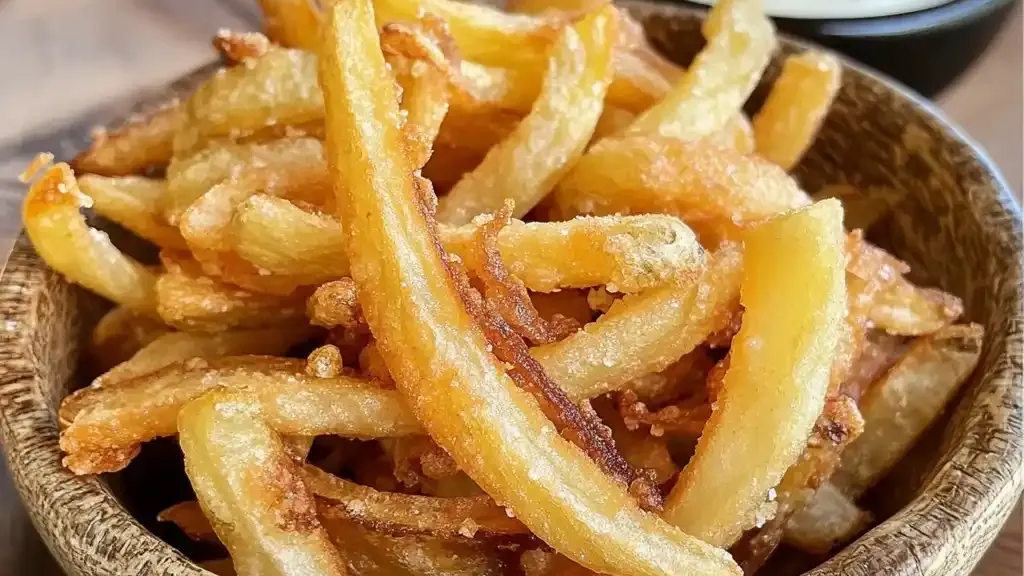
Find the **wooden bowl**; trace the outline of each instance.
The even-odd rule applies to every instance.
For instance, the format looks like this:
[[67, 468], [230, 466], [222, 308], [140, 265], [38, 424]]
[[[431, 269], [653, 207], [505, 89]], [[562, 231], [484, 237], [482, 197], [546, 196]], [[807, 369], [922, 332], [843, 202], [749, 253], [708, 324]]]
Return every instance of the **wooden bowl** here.
[[[894, 201], [896, 205], [868, 234], [911, 264], [918, 280], [928, 280], [963, 298], [968, 319], [986, 326], [985, 346], [979, 366], [950, 415], [886, 482], [871, 503], [885, 521], [808, 574], [817, 575], [966, 575], [997, 533], [1022, 489], [1024, 410], [1022, 406], [1021, 216], [1004, 181], [983, 151], [921, 98], [856, 66], [847, 65], [842, 90], [813, 149], [795, 172], [799, 180], [811, 192], [827, 184], [846, 183]], [[113, 489], [124, 477], [76, 477], [61, 467], [56, 412], [60, 399], [76, 384], [80, 342], [102, 306], [97, 299], [66, 283], [43, 264], [24, 237], [15, 248], [0, 283], [4, 326], [0, 339], [0, 437], [15, 482], [40, 533], [64, 569], [71, 575], [203, 574], [202, 570], [131, 516]], [[702, 44], [697, 13], [681, 7], [630, 2], [657, 45], [681, 64], [689, 61]], [[131, 501], [155, 497], [154, 484], [125, 482]], [[208, 67], [170, 88], [178, 94], [210, 72]], [[802, 44], [786, 40], [779, 56], [801, 49]], [[769, 86], [778, 69], [778, 60], [764, 81]]]

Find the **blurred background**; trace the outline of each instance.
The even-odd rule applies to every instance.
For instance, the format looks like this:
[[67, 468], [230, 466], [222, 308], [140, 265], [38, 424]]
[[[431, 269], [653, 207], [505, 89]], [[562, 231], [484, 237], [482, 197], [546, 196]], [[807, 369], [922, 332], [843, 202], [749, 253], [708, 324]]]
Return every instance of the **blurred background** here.
[[[215, 58], [209, 40], [220, 27], [245, 30], [258, 28], [259, 12], [255, 0], [0, 0], [0, 266], [20, 228], [18, 206], [23, 186], [12, 183], [29, 158], [40, 150], [52, 150], [60, 155], [81, 147], [90, 127], [108, 119], [144, 94]], [[805, 35], [865, 60], [933, 98], [946, 113], [989, 152], [1020, 199], [1024, 183], [1024, 137], [1022, 133], [1022, 3], [1008, 0], [765, 0], [782, 29]], [[21, 509], [19, 499], [0, 460], [0, 574], [59, 574]], [[1019, 505], [1005, 530], [978, 568], [975, 576], [1018, 576], [1022, 574], [1021, 511]]]

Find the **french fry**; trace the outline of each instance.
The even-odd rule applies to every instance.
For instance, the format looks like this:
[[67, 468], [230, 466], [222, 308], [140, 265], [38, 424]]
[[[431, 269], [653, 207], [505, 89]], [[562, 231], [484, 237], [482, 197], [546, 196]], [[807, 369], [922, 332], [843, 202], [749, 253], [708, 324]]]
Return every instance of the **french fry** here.
[[604, 97], [613, 70], [611, 59], [616, 27], [616, 11], [609, 6], [564, 29], [551, 49], [551, 57], [541, 93], [527, 117], [518, 125], [511, 135], [489, 151], [481, 164], [463, 178], [438, 204], [438, 221], [449, 224], [466, 224], [479, 214], [496, 212], [508, 198], [515, 202], [513, 216], [521, 217], [531, 210], [551, 189], [582, 153], [592, 134], [602, 109]]
[[181, 250], [188, 248], [179, 230], [165, 222], [158, 211], [158, 203], [167, 190], [167, 181], [131, 176], [114, 178], [85, 174], [77, 180], [81, 190], [92, 199], [94, 210], [101, 215], [117, 223], [160, 247]]
[[616, 139], [613, 146], [597, 145], [581, 158], [559, 185], [553, 196], [557, 211], [561, 216], [654, 213], [663, 213], [678, 216], [698, 233], [703, 241], [736, 238], [743, 226], [809, 204], [810, 200], [793, 179], [777, 166], [767, 161], [704, 142], [688, 142], [671, 138], [649, 136]]
[[839, 468], [832, 478], [832, 482], [843, 494], [855, 499], [884, 476], [887, 471], [908, 451], [919, 436], [943, 410], [948, 402], [973, 371], [980, 357], [984, 330], [979, 324], [948, 326], [931, 335], [921, 337], [914, 341], [904, 357], [866, 391], [859, 405], [865, 421], [863, 434], [844, 451]]
[[[703, 254], [691, 232], [676, 219], [657, 215], [630, 217], [580, 218], [565, 222], [529, 223], [514, 221], [498, 234], [498, 245], [504, 263], [531, 291], [548, 292], [564, 288], [609, 285], [622, 292], [635, 292], [651, 288], [680, 277], [697, 273], [703, 264]], [[280, 274], [308, 274], [324, 281], [344, 277], [349, 271], [346, 257], [341, 248], [344, 238], [341, 226], [333, 217], [304, 210], [284, 200], [254, 195], [236, 209], [233, 225], [236, 252], [258, 267]], [[477, 224], [456, 227], [441, 227], [439, 233], [445, 248], [461, 258], [471, 258]]]
[[394, 534], [426, 534], [451, 539], [499, 539], [512, 542], [529, 539], [529, 532], [520, 521], [510, 516], [488, 496], [481, 496], [446, 498], [383, 492], [332, 475], [307, 464], [303, 470], [303, 479], [310, 490], [321, 502], [319, 507], [321, 515], [327, 519], [335, 518], [358, 522], [375, 529]]
[[712, 413], [693, 455], [667, 499], [664, 517], [688, 533], [720, 545], [729, 546], [747, 529], [755, 525], [757, 514], [768, 516], [763, 510], [768, 495], [804, 449], [809, 434], [823, 407], [832, 363], [846, 307], [842, 218], [841, 205], [835, 201], [826, 201], [767, 222], [744, 233], [743, 308], [742, 326], [731, 347], [729, 367]]
[[543, 17], [508, 14], [486, 5], [464, 3], [453, 0], [375, 0], [374, 7], [376, 20], [380, 28], [391, 22], [415, 21], [425, 14], [430, 14], [445, 20], [462, 56], [469, 60], [487, 65], [531, 71], [539, 75], [544, 65], [544, 56], [560, 28], [569, 21], [569, 17], [557, 14]]
[[623, 129], [635, 118], [635, 114], [626, 109], [607, 103], [606, 103], [595, 127], [591, 142], [592, 144], [607, 136], [620, 132]]
[[[187, 403], [214, 389], [227, 388], [252, 394], [259, 405], [261, 417], [282, 434], [305, 436], [328, 434], [369, 438], [423, 433], [422, 429], [396, 393], [351, 377], [316, 378], [307, 374], [303, 360], [257, 356], [241, 356], [179, 362], [113, 387], [94, 388], [75, 399], [74, 410], [64, 410], [61, 415], [71, 423], [62, 431], [60, 443], [69, 462], [84, 461], [92, 466], [71, 468], [80, 475], [118, 470], [99, 459], [89, 459], [89, 455], [117, 451], [137, 451], [137, 446], [155, 438], [173, 435], [179, 411]], [[127, 461], [116, 460], [115, 465], [126, 465]]]
[[162, 510], [157, 516], [157, 521], [173, 523], [193, 541], [218, 543], [219, 540], [212, 526], [199, 505], [197, 501], [183, 501]]
[[22, 218], [27, 233], [36, 251], [49, 266], [65, 277], [68, 282], [80, 285], [120, 305], [143, 314], [153, 315], [157, 306], [156, 287], [157, 279], [156, 274], [116, 248], [105, 233], [89, 226], [79, 210], [92, 204], [91, 199], [82, 193], [73, 173], [68, 164], [60, 163], [47, 169], [43, 175], [33, 183], [23, 203]]
[[655, 480], [658, 484], [662, 484], [674, 478], [679, 473], [679, 468], [673, 460], [667, 446], [667, 438], [654, 436], [644, 431], [627, 429], [621, 417], [610, 404], [596, 400], [594, 407], [605, 424], [609, 427], [616, 446], [629, 463], [636, 468], [653, 471]]
[[314, 50], [317, 43], [320, 21], [320, 13], [316, 6], [309, 0], [260, 0], [260, 4], [264, 17], [264, 28], [268, 37], [280, 45], [291, 48], [298, 48], [308, 50]]
[[[172, 161], [167, 170], [168, 192], [160, 204], [161, 211], [171, 225], [178, 225], [182, 213], [214, 186], [226, 180], [234, 180], [257, 169], [277, 175], [280, 179], [280, 187], [286, 189], [298, 188], [317, 181], [318, 175], [326, 176], [321, 141], [309, 138], [294, 138], [265, 143], [229, 144], [212, 147], [189, 157]], [[274, 193], [276, 187], [264, 187], [263, 192]], [[292, 186], [293, 181], [301, 186]], [[309, 201], [310, 196], [302, 196]]]
[[299, 50], [275, 47], [244, 65], [221, 70], [194, 91], [187, 103], [188, 118], [184, 128], [174, 136], [174, 154], [179, 155], [197, 149], [205, 142], [219, 138], [245, 136], [270, 128], [301, 125], [323, 119], [323, 101], [321, 92], [315, 83], [317, 62], [315, 55]]
[[954, 295], [939, 290], [915, 286], [900, 275], [891, 285], [881, 291], [872, 301], [869, 313], [870, 320], [873, 324], [891, 334], [907, 336], [916, 336], [934, 333], [951, 324], [964, 313], [962, 301]]
[[202, 561], [197, 563], [200, 567], [218, 576], [236, 576], [237, 572], [235, 570], [233, 562], [230, 558], [222, 558], [220, 559], [208, 560]]
[[208, 515], [220, 541], [227, 547], [237, 570], [243, 574], [272, 573], [284, 575], [330, 574], [345, 575], [347, 570], [319, 521], [313, 499], [303, 482], [296, 464], [291, 461], [280, 438], [259, 416], [259, 409], [242, 393], [216, 390], [190, 403], [182, 410], [178, 419], [178, 431], [187, 473], [204, 512]]
[[156, 311], [164, 322], [178, 329], [205, 332], [216, 332], [231, 329], [256, 328], [289, 324], [304, 316], [306, 293], [298, 292], [285, 296], [279, 296], [256, 293], [223, 283], [203, 275], [197, 263], [177, 255], [171, 256], [164, 253], [161, 258], [169, 265], [167, 270], [156, 282]]
[[751, 123], [743, 112], [739, 112], [731, 118], [723, 129], [707, 137], [706, 140], [721, 146], [731, 148], [744, 155], [750, 154], [755, 151], [755, 137]]
[[94, 327], [90, 335], [88, 345], [90, 361], [95, 368], [105, 371], [130, 358], [141, 349], [153, 341], [168, 333], [171, 329], [161, 321], [152, 317], [138, 313], [128, 308], [118, 306], [107, 312]]
[[702, 29], [708, 42], [683, 76], [663, 99], [642, 113], [625, 131], [625, 135], [657, 135], [686, 140], [696, 140], [720, 131], [739, 110], [755, 87], [775, 48], [774, 29], [757, 0], [728, 0], [716, 3]]
[[73, 159], [72, 165], [77, 172], [111, 176], [124, 176], [143, 173], [147, 168], [165, 166], [172, 157], [174, 136], [185, 124], [188, 118], [187, 111], [183, 103], [175, 99], [155, 111], [133, 119], [113, 132], [101, 128], [93, 133], [90, 145]]
[[816, 491], [810, 503], [786, 523], [784, 541], [788, 544], [811, 554], [826, 554], [837, 545], [851, 541], [864, 531], [872, 519], [871, 514], [861, 509], [849, 498], [833, 485], [826, 483]]
[[798, 55], [788, 57], [784, 63], [782, 71], [763, 106], [754, 119], [754, 131], [757, 153], [788, 171], [794, 167], [812, 143], [841, 85], [842, 66], [837, 58], [824, 52], [809, 51]]
[[[481, 487], [516, 514], [533, 532], [562, 552], [596, 569], [634, 574], [738, 574], [728, 555], [674, 530], [655, 517], [641, 511], [621, 486], [614, 485], [584, 453], [556, 434], [534, 400], [516, 386], [487, 350], [483, 336], [461, 303], [417, 204], [410, 162], [401, 153], [394, 89], [378, 46], [373, 7], [365, 0], [332, 2], [327, 11], [320, 75], [327, 105], [328, 164], [337, 180], [348, 174], [348, 186], [338, 189], [338, 203], [349, 238], [349, 256], [365, 315], [384, 358], [404, 397], [433, 437]], [[509, 441], [524, 437], [533, 439], [528, 445]]]

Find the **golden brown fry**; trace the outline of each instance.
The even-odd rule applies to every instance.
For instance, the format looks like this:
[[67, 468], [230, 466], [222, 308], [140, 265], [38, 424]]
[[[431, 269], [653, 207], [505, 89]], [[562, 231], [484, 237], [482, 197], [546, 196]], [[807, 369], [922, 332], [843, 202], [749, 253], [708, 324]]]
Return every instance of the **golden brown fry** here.
[[622, 419], [608, 402], [599, 399], [594, 402], [594, 407], [604, 423], [610, 428], [616, 447], [630, 464], [636, 468], [654, 471], [654, 479], [658, 484], [662, 484], [674, 478], [679, 473], [679, 468], [672, 459], [667, 447], [666, 438], [653, 436], [644, 431], [631, 430], [626, 427]]
[[[673, 279], [697, 274], [703, 262], [703, 253], [691, 231], [675, 218], [655, 215], [626, 217], [579, 218], [564, 222], [545, 223], [513, 221], [498, 234], [498, 248], [508, 269], [532, 291], [548, 292], [564, 288], [606, 285], [617, 291], [631, 293], [658, 286]], [[241, 204], [236, 211], [232, 227], [237, 252], [258, 267], [283, 275], [307, 275], [324, 280], [340, 278], [348, 274], [347, 259], [341, 249], [344, 236], [340, 225], [334, 217], [304, 210], [288, 201], [266, 196], [254, 196]], [[478, 223], [459, 227], [441, 227], [439, 233], [446, 250], [458, 255], [472, 269], [474, 236], [478, 227]]]
[[617, 26], [615, 9], [608, 6], [563, 29], [553, 46], [544, 85], [530, 113], [516, 128], [510, 136], [488, 152], [482, 163], [463, 178], [446, 196], [439, 200], [437, 216], [440, 222], [455, 225], [466, 224], [479, 214], [496, 212], [508, 198], [515, 202], [513, 216], [521, 217], [531, 210], [553, 187], [581, 154], [589, 141], [601, 112], [604, 98], [613, 69], [611, 59]]
[[186, 405], [178, 419], [179, 439], [184, 457], [186, 471], [200, 503], [221, 542], [229, 549], [235, 567], [243, 574], [313, 575], [343, 575], [348, 573], [319, 521], [313, 498], [303, 483], [298, 467], [290, 459], [278, 434], [260, 419], [260, 408], [244, 394], [231, 391], [214, 391]]
[[162, 320], [171, 326], [184, 330], [215, 332], [231, 329], [258, 328], [293, 323], [296, 319], [304, 317], [306, 292], [299, 292], [286, 296], [278, 296], [256, 293], [223, 283], [203, 275], [199, 269], [198, 264], [181, 255], [170, 255], [164, 252], [162, 258], [169, 269], [156, 281], [157, 312]]
[[409, 534], [427, 534], [448, 539], [496, 538], [515, 541], [529, 539], [530, 533], [520, 521], [510, 516], [488, 496], [445, 498], [383, 492], [342, 479], [306, 464], [303, 475], [306, 484], [314, 495], [321, 500], [320, 511], [324, 518], [338, 518], [358, 522], [373, 529], [396, 535]]
[[661, 371], [645, 375], [631, 381], [624, 387], [647, 405], [658, 407], [680, 398], [706, 392], [706, 381], [715, 364], [714, 359], [709, 355], [707, 347], [700, 347], [687, 354]]
[[695, 348], [729, 319], [733, 307], [737, 305], [742, 265], [741, 252], [734, 246], [726, 246], [713, 256], [706, 271], [696, 278], [625, 297], [595, 322], [562, 341], [533, 349], [532, 353], [550, 377], [576, 402], [626, 387], [633, 379], [664, 369]]
[[235, 570], [234, 565], [230, 558], [221, 558], [223, 559], [208, 560], [197, 562], [200, 567], [218, 576], [236, 576], [237, 572]]
[[764, 160], [704, 142], [687, 142], [671, 138], [653, 136], [616, 139], [611, 146], [597, 145], [586, 154], [560, 183], [554, 194], [559, 213], [567, 217], [579, 214], [609, 215], [616, 214], [664, 213], [678, 216], [706, 240], [734, 238], [745, 225], [809, 204], [810, 200], [793, 179], [777, 166]]
[[74, 158], [72, 165], [77, 172], [108, 176], [124, 176], [143, 173], [147, 168], [164, 166], [172, 159], [174, 135], [186, 124], [188, 115], [184, 104], [174, 99], [159, 109], [130, 121], [112, 132], [100, 129], [93, 133], [89, 147]]
[[162, 248], [185, 250], [187, 246], [179, 230], [164, 221], [158, 210], [158, 204], [167, 190], [167, 181], [131, 176], [114, 178], [85, 174], [77, 180], [82, 191], [93, 200], [92, 208], [98, 213]]
[[[768, 495], [803, 450], [814, 423], [822, 411], [846, 304], [841, 204], [827, 200], [753, 228], [744, 235], [743, 324], [732, 345], [729, 368], [710, 419], [698, 443], [696, 452], [670, 493], [664, 517], [687, 532], [719, 545], [731, 545], [745, 530], [755, 525], [757, 515], [770, 516], [763, 511]], [[756, 414], [774, 415], [759, 419]]]
[[312, 324], [329, 328], [337, 326], [343, 326], [347, 328], [354, 328], [365, 323], [356, 298], [356, 285], [350, 278], [343, 278], [338, 280], [325, 283], [318, 287], [313, 294], [307, 301], [307, 314]]
[[[366, 0], [346, 0], [329, 6], [324, 39], [321, 73], [327, 107], [329, 165], [338, 181], [347, 173], [348, 186], [338, 189], [342, 219], [349, 235], [349, 256], [366, 318], [397, 384], [431, 435], [482, 488], [516, 513], [526, 526], [556, 549], [594, 568], [636, 574], [738, 574], [728, 555], [670, 528], [655, 517], [639, 510], [622, 487], [614, 484], [584, 454], [556, 434], [534, 401], [514, 384], [488, 352], [483, 337], [461, 303], [419, 208], [409, 160], [401, 155], [397, 104], [378, 44], [373, 9]], [[530, 443], [514, 442], [513, 438], [532, 438]]]
[[214, 37], [212, 42], [215, 48], [228, 63], [237, 64], [255, 58], [262, 57], [272, 46], [270, 40], [262, 34], [254, 32], [235, 32], [225, 29], [220, 29]]
[[606, 103], [595, 127], [592, 137], [591, 144], [607, 136], [620, 132], [635, 118], [635, 114], [626, 109], [607, 103]]
[[625, 131], [625, 135], [657, 135], [686, 140], [696, 140], [720, 131], [739, 110], [755, 87], [775, 48], [774, 28], [757, 0], [727, 0], [716, 3], [704, 25], [704, 32], [709, 41], [680, 80], [662, 100], [642, 113]]
[[833, 485], [825, 484], [815, 492], [812, 501], [801, 511], [786, 522], [784, 541], [788, 544], [811, 554], [826, 554], [837, 545], [854, 540], [871, 523], [872, 515], [856, 506], [854, 502]]
[[[201, 333], [173, 332], [157, 337], [131, 357], [95, 379], [91, 384], [90, 388], [112, 387], [156, 371], [174, 363], [199, 358], [214, 358], [222, 356], [251, 355], [263, 355], [278, 356], [283, 355], [292, 347], [306, 340], [313, 335], [314, 329], [305, 325], [292, 325], [265, 329], [229, 331], [205, 334]], [[61, 410], [62, 421], [69, 422], [65, 417], [65, 411], [74, 396], [81, 394], [81, 390], [64, 400]]]
[[223, 69], [197, 88], [187, 102], [188, 118], [184, 128], [174, 136], [174, 153], [178, 155], [196, 149], [209, 140], [226, 137], [235, 138], [252, 134], [268, 128], [300, 125], [321, 120], [323, 116], [323, 101], [321, 92], [315, 83], [317, 62], [315, 55], [299, 50], [273, 47], [260, 57], [248, 61], [247, 65]]
[[283, 46], [308, 50], [316, 50], [321, 15], [318, 9], [311, 0], [260, 0], [260, 5], [264, 15], [264, 27], [267, 34], [272, 40]]
[[554, 292], [531, 292], [529, 295], [533, 305], [544, 319], [552, 321], [556, 314], [574, 320], [581, 326], [590, 322], [594, 319], [592, 311], [587, 301], [588, 292], [581, 289], [565, 289]]
[[[422, 433], [421, 429], [397, 394], [352, 377], [320, 378], [308, 376], [303, 360], [257, 356], [240, 356], [177, 362], [152, 373], [112, 387], [92, 388], [74, 399], [74, 410], [64, 410], [61, 415], [71, 422], [61, 433], [61, 447], [72, 461], [111, 451], [137, 451], [138, 445], [154, 438], [173, 435], [178, 412], [187, 403], [214, 389], [229, 388], [253, 394], [260, 407], [261, 416], [280, 433], [299, 436], [334, 434], [369, 438]], [[89, 468], [68, 466], [78, 474], [114, 471], [120, 468], [106, 466], [102, 461]]]
[[810, 51], [788, 57], [765, 103], [754, 119], [754, 130], [757, 153], [786, 170], [792, 169], [811, 145], [841, 85], [842, 66], [839, 60], [830, 54], [817, 51]]
[[[279, 183], [272, 186], [263, 186], [262, 192], [290, 197], [289, 191], [301, 192], [312, 186], [312, 195], [303, 195], [297, 197], [320, 204], [327, 199], [316, 195], [324, 188], [317, 185], [318, 181], [326, 183], [326, 173], [321, 142], [311, 138], [290, 138], [266, 143], [226, 144], [207, 149], [183, 159], [175, 159], [167, 168], [168, 191], [160, 206], [165, 218], [172, 224], [177, 225], [182, 213], [209, 190], [224, 181], [236, 180], [257, 170], [277, 176]], [[327, 197], [331, 193], [327, 187]]]
[[156, 274], [116, 248], [105, 233], [89, 226], [79, 209], [92, 205], [91, 199], [82, 193], [68, 164], [60, 163], [49, 168], [31, 187], [23, 203], [22, 218], [25, 229], [36, 251], [49, 266], [64, 276], [68, 282], [78, 284], [122, 306], [144, 314], [154, 314], [157, 306], [156, 289]]
[[959, 388], [968, 378], [979, 360], [984, 330], [979, 324], [950, 326], [915, 340], [903, 358], [887, 372], [883, 379], [873, 384], [861, 399], [860, 407], [865, 422], [863, 434], [844, 451], [840, 467], [831, 480], [845, 495], [855, 499], [880, 479], [908, 451], [919, 436], [940, 413]]
[[114, 366], [129, 359], [141, 349], [171, 331], [169, 327], [161, 321], [152, 317], [140, 314], [128, 308], [118, 306], [107, 312], [94, 327], [90, 335], [88, 345], [90, 362], [93, 368], [102, 371], [108, 370]]

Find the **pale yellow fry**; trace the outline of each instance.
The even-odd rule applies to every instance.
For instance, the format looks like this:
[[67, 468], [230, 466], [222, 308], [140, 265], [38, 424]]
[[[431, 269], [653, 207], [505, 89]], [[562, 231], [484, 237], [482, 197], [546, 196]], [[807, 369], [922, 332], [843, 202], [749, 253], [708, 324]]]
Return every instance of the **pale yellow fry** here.
[[602, 141], [588, 151], [561, 182], [553, 195], [556, 210], [560, 216], [659, 213], [675, 215], [692, 227], [707, 245], [713, 240], [735, 239], [744, 226], [808, 204], [810, 200], [796, 182], [777, 166], [765, 160], [705, 142], [690, 142], [651, 135]]
[[260, 5], [264, 15], [264, 27], [268, 37], [282, 46], [310, 50], [314, 50], [317, 44], [320, 19], [319, 10], [313, 4], [311, 0], [260, 0]]
[[[226, 180], [236, 180], [255, 169], [278, 175], [281, 187], [289, 188], [292, 181], [312, 181], [318, 173], [326, 179], [322, 142], [311, 138], [295, 138], [263, 143], [229, 144], [213, 147], [188, 157], [173, 160], [167, 169], [168, 191], [160, 204], [161, 211], [171, 224], [177, 225], [183, 212], [212, 187]], [[263, 188], [265, 192], [272, 193], [273, 189]]]
[[[676, 218], [654, 215], [624, 217], [590, 217], [550, 223], [513, 221], [498, 233], [498, 247], [506, 267], [534, 292], [549, 292], [565, 288], [611, 285], [615, 291], [630, 293], [655, 287], [687, 274], [696, 274], [703, 264], [703, 253], [691, 231]], [[264, 196], [255, 196], [242, 203], [236, 211], [233, 223], [234, 249], [254, 265], [278, 274], [309, 275], [327, 281], [349, 275], [348, 261], [343, 249], [344, 235], [337, 219], [327, 215], [306, 211], [285, 200]], [[477, 224], [455, 227], [440, 227], [439, 235], [445, 249], [465, 259], [474, 259]]]
[[226, 546], [239, 573], [284, 576], [343, 575], [349, 573], [317, 517], [315, 502], [279, 435], [261, 419], [258, 405], [247, 396], [236, 392], [220, 391], [211, 393], [191, 403], [182, 410], [178, 420], [179, 439], [189, 480], [220, 541]]
[[787, 521], [783, 539], [787, 544], [812, 554], [826, 554], [836, 546], [853, 540], [867, 527], [872, 518], [871, 514], [861, 509], [848, 497], [832, 484], [826, 483], [819, 488], [806, 506]]
[[755, 138], [752, 125], [750, 121], [743, 112], [739, 112], [731, 118], [723, 129], [707, 137], [707, 141], [729, 148], [731, 148], [742, 154], [752, 154], [755, 150]]
[[265, 129], [275, 129], [318, 121], [323, 119], [323, 95], [315, 83], [317, 60], [313, 54], [301, 50], [273, 47], [260, 57], [251, 59], [243, 66], [236, 66], [219, 71], [193, 93], [187, 102], [188, 119], [184, 128], [175, 136], [174, 149], [177, 155], [193, 150], [207, 140], [225, 137], [235, 138], [252, 134]]
[[380, 28], [391, 22], [415, 21], [424, 14], [431, 14], [445, 20], [462, 56], [469, 60], [483, 64], [529, 71], [540, 74], [544, 67], [545, 55], [558, 31], [570, 19], [562, 14], [539, 17], [506, 13], [487, 5], [461, 2], [454, 0], [375, 0], [374, 7], [376, 22]]
[[128, 308], [117, 306], [108, 311], [93, 328], [89, 338], [89, 360], [92, 366], [105, 371], [126, 360], [154, 340], [170, 332], [171, 328], [156, 318], [138, 313]]
[[918, 287], [900, 276], [878, 293], [871, 302], [868, 312], [871, 323], [889, 333], [908, 336], [917, 336], [931, 334], [953, 323], [963, 312], [963, 302], [954, 295], [935, 289]]
[[583, 452], [557, 434], [533, 398], [517, 387], [488, 349], [483, 336], [461, 302], [419, 207], [411, 166], [400, 150], [401, 137], [394, 91], [378, 46], [373, 10], [367, 0], [344, 0], [330, 4], [325, 28], [321, 75], [327, 107], [328, 163], [339, 183], [344, 179], [347, 186], [338, 188], [338, 203], [349, 240], [349, 256], [366, 320], [376, 338], [379, 349], [403, 396], [434, 440], [449, 452], [463, 470], [499, 502], [511, 508], [534, 533], [561, 552], [599, 571], [636, 575], [683, 574], [739, 574], [729, 555], [671, 528], [657, 518], [640, 510], [621, 485], [614, 484]]
[[742, 325], [730, 349], [730, 364], [710, 417], [694, 453], [666, 501], [663, 517], [688, 533], [710, 542], [727, 547], [765, 515], [770, 492], [803, 451], [815, 421], [822, 412], [832, 364], [846, 309], [844, 241], [841, 204], [828, 200], [781, 217], [744, 233], [743, 312]]
[[725, 325], [738, 300], [742, 261], [739, 251], [735, 246], [726, 246], [713, 255], [707, 269], [698, 277], [628, 296], [615, 303], [607, 313], [578, 332], [559, 342], [534, 348], [531, 353], [542, 365], [547, 373], [563, 390], [569, 398], [576, 402], [622, 388], [635, 378], [664, 369], [703, 342], [709, 334]]
[[760, 0], [724, 0], [716, 3], [705, 26], [705, 34], [709, 41], [680, 80], [662, 100], [641, 114], [626, 130], [625, 135], [641, 135], [656, 134], [682, 139], [695, 140], [720, 131], [739, 110], [757, 84], [770, 59], [775, 47], [774, 28], [763, 12]]
[[86, 174], [77, 179], [82, 191], [93, 200], [93, 208], [96, 212], [161, 247], [182, 250], [188, 248], [178, 229], [166, 223], [159, 212], [158, 204], [167, 191], [167, 181], [134, 176], [116, 177], [106, 177]]
[[516, 128], [511, 135], [489, 151], [481, 164], [462, 178], [446, 196], [439, 200], [437, 215], [439, 222], [457, 225], [467, 223], [479, 214], [497, 212], [508, 198], [515, 202], [513, 217], [521, 218], [543, 199], [581, 154], [589, 141], [601, 112], [606, 91], [613, 70], [611, 58], [615, 39], [617, 12], [608, 6], [564, 30], [552, 48], [547, 74], [542, 90], [530, 113]]
[[118, 304], [144, 314], [154, 314], [156, 310], [156, 276], [152, 271], [121, 252], [110, 240], [106, 233], [90, 227], [79, 209], [91, 206], [92, 200], [81, 191], [72, 171], [67, 164], [59, 163], [49, 168], [31, 187], [23, 203], [22, 221], [36, 251], [43, 260], [69, 282], [80, 285]]
[[754, 131], [757, 153], [786, 170], [792, 169], [811, 145], [841, 85], [842, 65], [836, 57], [823, 52], [809, 51], [786, 59], [780, 75], [763, 106], [754, 119]]
[[907, 452], [917, 439], [942, 411], [953, 396], [974, 370], [980, 356], [984, 331], [979, 324], [950, 326], [914, 341], [906, 355], [878, 381], [873, 383], [861, 399], [860, 408], [865, 421], [864, 433], [844, 451], [839, 468], [831, 480], [844, 494], [855, 499], [882, 478]]

